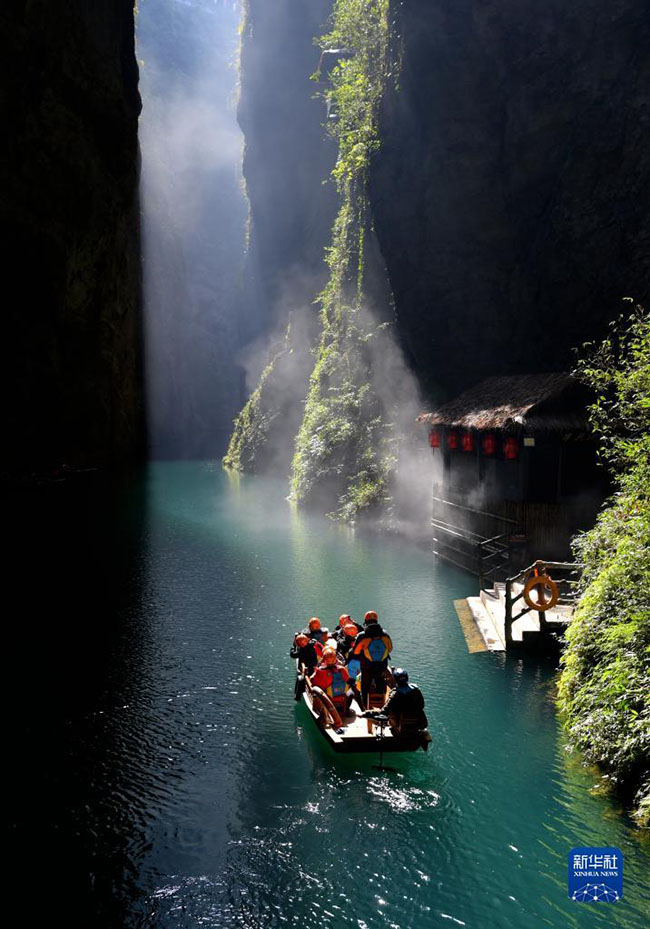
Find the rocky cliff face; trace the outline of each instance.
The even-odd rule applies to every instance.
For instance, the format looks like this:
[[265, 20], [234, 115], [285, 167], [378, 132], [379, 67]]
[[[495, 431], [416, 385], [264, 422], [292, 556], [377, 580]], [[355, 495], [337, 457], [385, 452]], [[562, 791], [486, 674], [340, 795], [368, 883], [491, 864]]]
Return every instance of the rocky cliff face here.
[[245, 138], [243, 169], [250, 206], [250, 238], [245, 271], [245, 292], [242, 304], [242, 341], [261, 339], [259, 350], [249, 352], [245, 359], [247, 394], [250, 398], [236, 422], [225, 464], [243, 470], [288, 474], [314, 361], [310, 352], [318, 337], [318, 315], [313, 303], [329, 276], [323, 257], [337, 209], [337, 195], [328, 177], [336, 158], [336, 146], [324, 135], [325, 107], [310, 76], [318, 68], [320, 52], [313, 39], [322, 32], [332, 7], [332, 0], [279, 0], [271, 5], [266, 0], [247, 0], [244, 9], [241, 52], [239, 119]]
[[138, 74], [134, 52], [133, 0], [74, 0], [64, 6], [39, 1], [3, 4], [0, 21], [5, 72], [3, 126], [5, 137], [0, 178], [2, 219], [7, 233], [4, 255], [5, 324], [3, 341], [5, 470], [42, 469], [65, 463], [71, 466], [102, 465], [137, 455], [142, 439], [139, 288], [140, 268], [137, 175]]
[[402, 343], [420, 380], [431, 392], [455, 393], [488, 375], [565, 369], [572, 361], [572, 348], [599, 335], [626, 295], [648, 301], [650, 236], [647, 196], [650, 180], [650, 74], [649, 69], [650, 25], [645, 0], [580, 0], [522, 4], [513, 0], [403, 0], [392, 3], [399, 22], [393, 39], [402, 49], [400, 84], [385, 96], [381, 117], [382, 148], [372, 167], [371, 196], [377, 231], [394, 294]]
[[318, 87], [308, 79], [318, 66], [320, 52], [312, 40], [324, 30], [333, 0], [276, 0], [247, 0], [242, 36], [239, 120], [246, 139], [243, 168], [250, 205], [251, 243], [248, 273], [257, 280], [257, 297], [261, 302], [260, 319], [267, 326], [283, 316], [287, 303], [291, 304], [294, 290], [302, 301], [307, 291], [316, 294], [327, 278], [322, 255], [338, 205], [332, 184], [325, 185], [337, 154], [335, 147], [324, 134], [325, 109], [322, 101], [314, 98]]
[[[393, 297], [397, 337], [422, 390], [432, 399], [454, 394], [490, 375], [564, 370], [573, 364], [573, 349], [587, 340], [598, 339], [626, 295], [647, 302], [650, 258], [647, 195], [650, 179], [650, 155], [645, 141], [650, 121], [649, 23], [642, 0], [576, 0], [569, 10], [561, 0], [526, 5], [509, 0], [391, 0], [385, 17], [391, 37], [376, 130], [374, 108], [357, 136], [354, 115], [372, 76], [363, 49], [374, 16], [387, 7], [339, 0], [333, 16], [345, 65], [332, 73], [333, 86], [360, 72], [339, 100], [340, 151], [335, 175], [342, 177], [373, 148], [358, 188], [368, 217], [366, 240], [378, 242], [373, 273], [364, 265], [359, 305], [391, 302], [367, 299], [386, 271]], [[340, 331], [347, 301], [337, 290], [336, 269], [356, 256], [340, 231], [350, 219], [354, 199], [341, 187], [342, 204], [328, 257], [333, 273], [326, 295], [320, 348], [305, 358], [303, 382], [296, 384], [292, 417], [280, 412], [285, 383], [269, 369], [238, 427], [229, 464], [262, 471], [270, 459], [286, 472], [290, 460], [267, 453], [278, 433], [289, 450], [299, 422], [291, 482], [298, 500], [318, 491], [333, 471], [344, 485], [363, 460], [360, 443], [343, 443], [351, 428], [348, 413], [338, 419], [329, 402], [349, 400], [357, 411], [356, 426], [367, 425], [356, 391], [377, 397], [380, 382], [391, 396], [402, 376], [399, 364], [384, 365], [384, 350], [373, 355], [348, 392], [331, 371], [345, 365], [350, 346]], [[269, 25], [261, 4], [251, 0], [242, 63], [255, 62], [250, 73], [268, 77], [242, 84], [242, 122], [247, 138], [247, 174], [264, 291], [272, 302], [279, 271], [323, 241], [323, 232], [306, 242], [291, 231], [305, 226], [305, 201], [320, 172], [301, 175], [294, 159], [306, 114], [292, 104], [292, 85], [310, 66], [294, 50], [307, 47], [305, 31], [316, 27], [296, 13]], [[377, 413], [377, 432], [365, 446], [375, 451], [389, 431]], [[311, 122], [310, 153], [322, 145], [323, 131]], [[284, 57], [276, 78], [268, 69], [281, 48]], [[276, 355], [282, 365], [292, 354], [284, 349]], [[267, 167], [275, 180], [266, 186]], [[311, 367], [308, 395], [303, 388]], [[289, 146], [280, 142], [283, 126]]]

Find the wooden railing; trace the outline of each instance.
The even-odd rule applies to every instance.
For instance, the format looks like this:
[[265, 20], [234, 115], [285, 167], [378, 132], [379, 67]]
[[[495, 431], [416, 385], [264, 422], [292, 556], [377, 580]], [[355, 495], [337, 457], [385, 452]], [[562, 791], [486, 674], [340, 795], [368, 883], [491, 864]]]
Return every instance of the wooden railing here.
[[512, 569], [513, 559], [513, 547], [522, 543], [523, 536], [514, 520], [433, 496], [434, 514], [432, 519], [433, 539], [433, 552], [439, 557], [479, 576], [481, 587], [498, 580], [504, 580]]
[[[553, 572], [553, 579], [559, 588], [560, 596], [557, 605], [561, 606], [574, 606], [577, 599], [576, 589], [578, 582], [578, 575], [584, 565], [578, 563], [558, 562], [536, 562], [511, 577], [507, 578], [505, 582], [505, 644], [508, 649], [512, 644], [512, 624], [532, 609], [527, 605], [514, 612], [515, 605], [524, 598], [523, 590], [513, 596], [513, 588], [516, 583], [521, 583], [525, 577], [537, 568]], [[548, 627], [544, 612], [540, 610], [539, 615], [540, 632], [546, 631]]]

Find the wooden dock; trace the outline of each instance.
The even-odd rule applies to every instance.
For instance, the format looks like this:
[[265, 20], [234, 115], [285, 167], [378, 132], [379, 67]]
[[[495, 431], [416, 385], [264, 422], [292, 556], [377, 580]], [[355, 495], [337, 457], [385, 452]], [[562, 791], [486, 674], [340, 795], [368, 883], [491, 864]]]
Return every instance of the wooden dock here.
[[[509, 648], [537, 649], [549, 644], [550, 635], [561, 633], [572, 618], [574, 608], [568, 604], [559, 604], [544, 613], [530, 611], [520, 615], [515, 609], [511, 629], [511, 644], [507, 647], [506, 624], [506, 584], [496, 582], [491, 590], [481, 590], [480, 595], [453, 602], [470, 652], [485, 651], [502, 652]], [[523, 584], [515, 582], [511, 587], [513, 599], [523, 592]]]

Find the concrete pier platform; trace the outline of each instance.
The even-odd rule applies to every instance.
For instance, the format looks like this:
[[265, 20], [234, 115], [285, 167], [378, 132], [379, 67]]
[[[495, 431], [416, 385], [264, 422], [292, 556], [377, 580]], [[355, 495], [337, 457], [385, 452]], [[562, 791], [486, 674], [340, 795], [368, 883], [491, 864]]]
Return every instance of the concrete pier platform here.
[[[496, 583], [491, 591], [482, 590], [480, 595], [453, 602], [470, 652], [485, 651], [502, 652], [506, 650], [505, 620], [506, 611], [505, 602], [505, 583]], [[519, 618], [515, 618], [512, 624], [512, 648], [536, 648], [549, 640], [548, 632], [561, 632], [571, 620], [573, 608], [566, 604], [560, 604], [542, 614], [535, 611], [527, 612]], [[512, 596], [516, 597], [523, 591], [523, 584], [514, 583], [512, 587]], [[515, 617], [525, 605], [523, 599], [514, 604]], [[479, 638], [482, 645], [478, 644]]]

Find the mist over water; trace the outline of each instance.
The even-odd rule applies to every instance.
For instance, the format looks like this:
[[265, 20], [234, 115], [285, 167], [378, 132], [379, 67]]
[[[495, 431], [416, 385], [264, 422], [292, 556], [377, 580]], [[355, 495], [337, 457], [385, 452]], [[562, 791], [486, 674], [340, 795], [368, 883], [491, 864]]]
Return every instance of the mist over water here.
[[143, 104], [141, 127], [146, 373], [151, 454], [155, 457], [215, 457], [224, 450], [233, 418], [242, 403], [242, 371], [235, 358], [241, 345], [240, 317], [247, 208], [241, 176], [243, 138], [236, 119], [236, 108], [239, 2], [218, 0], [140, 0], [137, 30]]
[[[415, 376], [407, 365], [403, 351], [396, 338], [394, 319], [384, 328], [379, 328], [366, 342], [371, 364], [371, 387], [379, 402], [388, 433], [393, 436], [396, 462], [391, 479], [391, 526], [404, 535], [421, 539], [430, 537], [432, 470], [426, 430], [416, 424], [416, 418], [426, 406]], [[372, 329], [374, 315], [364, 306], [361, 311], [366, 328]]]

